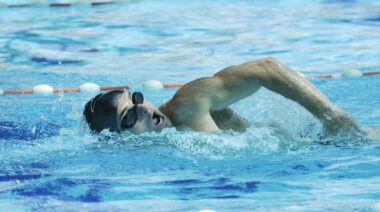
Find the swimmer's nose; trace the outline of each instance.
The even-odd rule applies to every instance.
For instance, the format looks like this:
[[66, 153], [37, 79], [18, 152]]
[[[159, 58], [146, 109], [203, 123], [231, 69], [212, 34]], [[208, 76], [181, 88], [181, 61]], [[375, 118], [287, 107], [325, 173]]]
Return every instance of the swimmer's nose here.
[[136, 107], [138, 115], [138, 116], [143, 117], [145, 117], [148, 113], [148, 109], [145, 107], [140, 105]]

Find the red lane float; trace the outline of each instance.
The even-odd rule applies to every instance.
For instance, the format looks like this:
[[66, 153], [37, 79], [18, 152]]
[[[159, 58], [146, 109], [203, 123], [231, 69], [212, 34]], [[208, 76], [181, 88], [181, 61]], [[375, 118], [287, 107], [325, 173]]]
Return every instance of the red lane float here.
[[330, 75], [316, 75], [312, 76], [304, 76], [307, 78], [331, 78], [334, 76]]
[[4, 94], [20, 94], [29, 93], [33, 93], [33, 90], [16, 90], [14, 91], [3, 91]]
[[186, 83], [178, 83], [176, 84], [163, 84], [163, 87], [167, 88], [176, 87], [181, 87]]
[[363, 76], [367, 76], [380, 74], [380, 71], [375, 71], [377, 72], [369, 72], [363, 73]]

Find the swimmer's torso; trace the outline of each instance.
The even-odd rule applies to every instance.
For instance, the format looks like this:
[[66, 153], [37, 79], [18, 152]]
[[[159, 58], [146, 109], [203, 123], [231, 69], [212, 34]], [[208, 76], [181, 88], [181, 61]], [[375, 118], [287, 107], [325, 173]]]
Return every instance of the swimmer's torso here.
[[[222, 129], [227, 126], [227, 120], [235, 116], [228, 116], [228, 106], [256, 92], [262, 86], [300, 104], [320, 120], [323, 124], [325, 129], [328, 134], [337, 134], [341, 132], [350, 133], [361, 133], [360, 126], [350, 115], [330, 102], [327, 97], [306, 79], [290, 68], [273, 58], [266, 58], [241, 64], [237, 66], [231, 66], [220, 71], [211, 77], [201, 78], [188, 83], [178, 90], [173, 98], [159, 108], [172, 122], [175, 127], [187, 127], [197, 131], [209, 132]], [[229, 124], [230, 129], [233, 124]]]
[[229, 105], [257, 91], [261, 86], [257, 83], [253, 83], [242, 87], [240, 83], [236, 89], [232, 85], [226, 89], [226, 83], [217, 76], [212, 77], [202, 78], [186, 84], [186, 85], [179, 89], [172, 99], [165, 103], [159, 108], [172, 122], [175, 127], [180, 128], [190, 128], [196, 131], [210, 132], [218, 130], [226, 130], [230, 129], [235, 130], [242, 130], [249, 126], [249, 122], [232, 111], [228, 106]]

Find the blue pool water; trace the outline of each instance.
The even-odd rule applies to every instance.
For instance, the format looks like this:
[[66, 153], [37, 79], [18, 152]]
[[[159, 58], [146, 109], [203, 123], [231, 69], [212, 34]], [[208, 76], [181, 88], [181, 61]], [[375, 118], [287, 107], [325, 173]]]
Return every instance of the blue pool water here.
[[[68, 211], [72, 210], [91, 211], [195, 211], [207, 209], [218, 211], [273, 211], [296, 210], [319, 211], [327, 210], [360, 211], [380, 209], [380, 140], [370, 142], [344, 137], [325, 138], [319, 121], [297, 104], [262, 88], [256, 95], [231, 106], [249, 120], [263, 123], [263, 127], [251, 127], [245, 133], [227, 132], [203, 133], [166, 129], [160, 133], [148, 133], [138, 136], [125, 134], [106, 140], [91, 135], [82, 120], [83, 105], [95, 94], [77, 93], [63, 93], [48, 95], [20, 94], [16, 95], [0, 94], [0, 208], [5, 211]], [[188, 82], [198, 77], [209, 76], [228, 66], [268, 56], [272, 56], [305, 75], [336, 74], [348, 69], [357, 69], [366, 72], [380, 71], [380, 2], [369, 0], [258, 1], [240, 0], [199, 1], [165, 0], [156, 1], [136, 0], [94, 7], [84, 4], [63, 8], [50, 8], [44, 5], [27, 8], [6, 8], [10, 4], [31, 2], [1, 0], [0, 14], [0, 88], [4, 90], [30, 89], [37, 84], [48, 84], [56, 88], [74, 88], [86, 82], [93, 82], [103, 86], [140, 85], [145, 81], [153, 79], [168, 83]], [[380, 129], [380, 75], [349, 79], [311, 79], [333, 102], [353, 115], [363, 125]], [[159, 90], [141, 89], [146, 97], [158, 106], [172, 96], [178, 88], [169, 88]], [[327, 145], [329, 140], [336, 140], [335, 144]]]

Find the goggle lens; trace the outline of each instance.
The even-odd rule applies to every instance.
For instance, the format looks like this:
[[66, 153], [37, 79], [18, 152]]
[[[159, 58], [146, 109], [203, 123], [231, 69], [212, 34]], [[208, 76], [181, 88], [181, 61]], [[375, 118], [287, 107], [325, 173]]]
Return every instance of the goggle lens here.
[[137, 106], [138, 104], [142, 104], [144, 100], [143, 94], [140, 92], [134, 92], [132, 95], [132, 103], [135, 105], [130, 109], [129, 109], [122, 119], [121, 126], [122, 130], [128, 129], [133, 127], [136, 124], [137, 120]]

